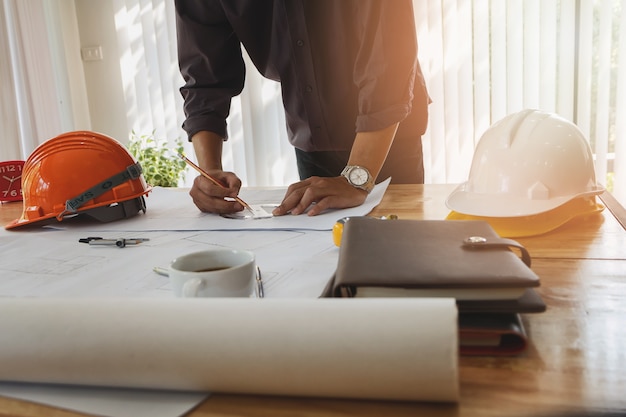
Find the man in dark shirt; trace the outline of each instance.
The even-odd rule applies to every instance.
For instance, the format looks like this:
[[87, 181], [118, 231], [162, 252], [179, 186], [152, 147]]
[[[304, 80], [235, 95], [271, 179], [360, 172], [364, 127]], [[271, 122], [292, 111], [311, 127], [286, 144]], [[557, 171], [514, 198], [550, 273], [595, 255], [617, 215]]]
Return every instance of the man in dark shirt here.
[[280, 82], [289, 139], [295, 150], [301, 181], [290, 186], [275, 215], [307, 213], [312, 216], [330, 208], [346, 208], [362, 204], [377, 178], [383, 180], [391, 176], [394, 183], [423, 183], [423, 165], [421, 136], [426, 129], [428, 97], [418, 61], [412, 0], [176, 0], [179, 64], [185, 83], [181, 89], [186, 117], [183, 127], [191, 140], [200, 166], [224, 183], [224, 190], [200, 176], [195, 180], [190, 194], [195, 204], [204, 212], [229, 213], [244, 209], [239, 203], [225, 198], [237, 196], [241, 180], [233, 173], [223, 171], [221, 156], [223, 140], [227, 139], [226, 119], [230, 109], [231, 98], [243, 90], [245, 70], [241, 49], [242, 44], [255, 66], [266, 77]]

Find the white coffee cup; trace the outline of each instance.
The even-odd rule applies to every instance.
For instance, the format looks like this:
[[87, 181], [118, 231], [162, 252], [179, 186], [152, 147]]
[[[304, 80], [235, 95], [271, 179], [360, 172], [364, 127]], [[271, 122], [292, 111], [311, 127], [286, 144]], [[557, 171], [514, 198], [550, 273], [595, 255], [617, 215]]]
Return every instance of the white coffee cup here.
[[252, 296], [256, 277], [255, 254], [249, 251], [223, 248], [190, 253], [178, 257], [171, 262], [168, 271], [171, 284], [175, 295], [179, 297], [247, 297]]

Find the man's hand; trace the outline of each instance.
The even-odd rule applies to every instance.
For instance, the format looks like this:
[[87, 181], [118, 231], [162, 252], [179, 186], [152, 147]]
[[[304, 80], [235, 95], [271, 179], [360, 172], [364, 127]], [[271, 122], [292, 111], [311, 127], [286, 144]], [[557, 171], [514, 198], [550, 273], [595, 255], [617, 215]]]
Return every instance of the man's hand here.
[[[364, 203], [367, 197], [367, 192], [350, 185], [344, 176], [337, 177], [312, 177], [294, 184], [289, 187], [281, 205], [274, 210], [273, 214], [277, 216], [289, 213], [296, 215], [306, 212], [309, 216], [314, 216], [328, 209], [334, 209], [355, 207]], [[367, 131], [357, 132], [350, 154], [347, 165], [358, 165], [368, 169], [373, 178], [377, 177], [384, 163], [398, 127], [397, 123], [376, 131]]]
[[367, 196], [367, 192], [356, 188], [350, 185], [345, 178], [341, 177], [312, 177], [289, 186], [285, 196], [281, 204], [273, 210], [273, 214], [277, 216], [283, 215], [289, 213], [296, 215], [302, 214], [310, 207], [307, 213], [310, 217], [319, 214], [327, 209], [335, 209], [355, 207], [363, 204]]
[[245, 208], [238, 202], [233, 200], [238, 194], [241, 186], [241, 181], [234, 173], [217, 170], [208, 171], [206, 172], [224, 185], [224, 188], [220, 187], [202, 176], [196, 177], [189, 194], [192, 198], [195, 205], [203, 212], [222, 214], [232, 213], [241, 211]]

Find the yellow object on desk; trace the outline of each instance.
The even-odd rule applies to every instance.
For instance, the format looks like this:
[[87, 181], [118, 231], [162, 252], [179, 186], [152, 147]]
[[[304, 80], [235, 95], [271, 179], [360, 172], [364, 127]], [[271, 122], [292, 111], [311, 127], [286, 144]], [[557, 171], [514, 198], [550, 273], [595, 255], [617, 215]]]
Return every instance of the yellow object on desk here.
[[[340, 248], [343, 231], [344, 225], [351, 217], [344, 217], [336, 221], [332, 229], [333, 241], [336, 246]], [[392, 215], [378, 217], [379, 219], [384, 220], [394, 220], [398, 219], [398, 215], [390, 214]]]

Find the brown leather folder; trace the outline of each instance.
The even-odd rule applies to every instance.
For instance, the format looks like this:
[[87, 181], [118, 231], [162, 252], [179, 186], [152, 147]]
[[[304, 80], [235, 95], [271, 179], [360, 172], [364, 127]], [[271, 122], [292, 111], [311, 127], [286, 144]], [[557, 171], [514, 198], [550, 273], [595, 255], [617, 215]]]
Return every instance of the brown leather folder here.
[[521, 354], [527, 348], [528, 338], [519, 314], [461, 313], [459, 317], [459, 354], [465, 356], [509, 356]]
[[516, 241], [500, 238], [486, 221], [406, 220], [386, 220], [364, 217], [354, 217], [345, 223], [335, 276], [329, 282], [322, 295], [326, 297], [455, 297], [460, 311], [506, 313], [540, 312], [545, 310], [545, 305], [534, 289], [540, 285], [539, 277], [530, 269], [530, 256], [527, 250]]
[[457, 300], [456, 302], [459, 312], [476, 313], [541, 313], [546, 310], [546, 306], [543, 300], [540, 296], [534, 289], [531, 288], [526, 290], [520, 298], [513, 300]]

